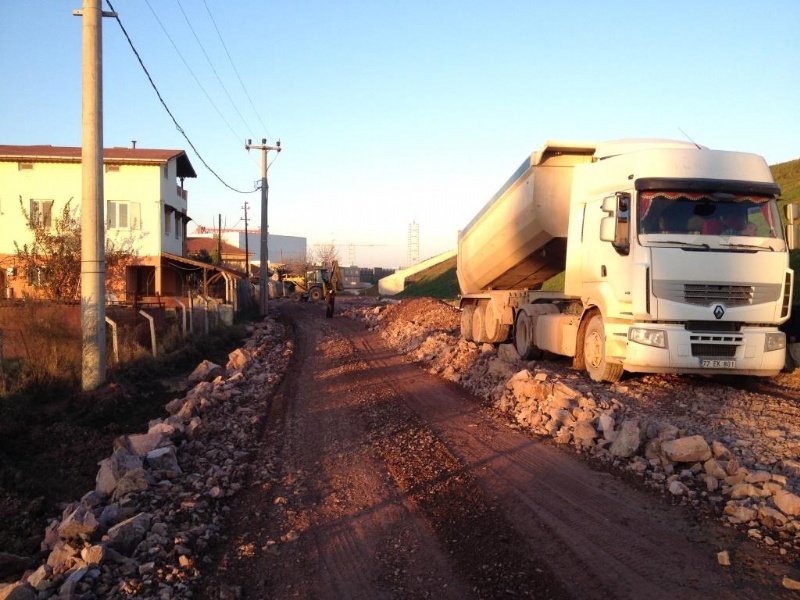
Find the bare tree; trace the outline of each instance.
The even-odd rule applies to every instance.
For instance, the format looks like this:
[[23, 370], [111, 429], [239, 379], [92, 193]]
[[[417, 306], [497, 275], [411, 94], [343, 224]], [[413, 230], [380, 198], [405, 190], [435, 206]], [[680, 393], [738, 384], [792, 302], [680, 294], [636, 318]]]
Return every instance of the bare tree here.
[[[68, 302], [80, 301], [81, 265], [81, 229], [80, 218], [76, 209], [72, 207], [72, 197], [66, 202], [60, 214], [54, 218], [49, 212], [53, 206], [49, 204], [44, 212], [40, 207], [27, 211], [20, 195], [20, 207], [29, 227], [33, 234], [33, 242], [21, 245], [14, 241], [17, 259], [28, 278], [29, 285], [37, 291], [37, 295], [47, 299]], [[133, 238], [115, 242], [106, 239], [105, 260], [107, 272], [113, 278], [135, 254]]]
[[314, 264], [323, 267], [330, 267], [335, 259], [337, 262], [339, 257], [337, 248], [332, 244], [322, 244], [316, 245], [314, 250], [311, 255]]

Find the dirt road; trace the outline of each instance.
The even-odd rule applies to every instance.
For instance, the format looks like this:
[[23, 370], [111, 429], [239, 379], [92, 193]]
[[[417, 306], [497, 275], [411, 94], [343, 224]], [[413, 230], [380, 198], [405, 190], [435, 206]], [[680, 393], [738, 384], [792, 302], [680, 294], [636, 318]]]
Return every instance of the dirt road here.
[[[780, 587], [781, 565], [735, 533], [711, 520], [696, 521], [684, 508], [674, 507], [580, 461], [549, 444], [515, 430], [460, 389], [403, 361], [360, 323], [339, 316], [325, 320], [322, 305], [285, 302], [275, 306], [294, 328], [295, 355], [281, 393], [273, 400], [264, 433], [268, 449], [258, 460], [270, 469], [271, 481], [238, 496], [231, 510], [231, 528], [227, 545], [215, 559], [219, 567], [204, 587], [201, 598], [319, 598], [605, 598], [781, 598], [793, 593]], [[715, 556], [719, 550], [730, 550], [734, 567], [720, 567]]]

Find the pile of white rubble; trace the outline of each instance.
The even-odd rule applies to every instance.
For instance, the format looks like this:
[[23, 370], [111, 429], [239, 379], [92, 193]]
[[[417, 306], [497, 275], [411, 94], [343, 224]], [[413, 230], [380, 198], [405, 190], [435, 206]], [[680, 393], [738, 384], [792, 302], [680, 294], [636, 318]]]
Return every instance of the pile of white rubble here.
[[141, 598], [164, 600], [193, 597], [190, 583], [198, 574], [198, 562], [211, 560], [206, 552], [216, 540], [225, 539], [221, 526], [227, 509], [224, 500], [250, 485], [259, 485], [269, 477], [265, 466], [254, 465], [251, 460], [259, 448], [269, 397], [285, 372], [292, 350], [282, 326], [269, 319], [252, 327], [247, 344], [231, 353], [225, 368], [205, 360], [188, 378], [189, 392], [167, 404], [168, 417], [150, 422], [147, 433], [118, 437], [112, 455], [101, 461], [95, 488], [65, 508], [61, 519], [51, 522], [41, 548], [48, 553], [46, 562], [14, 584], [0, 584], [0, 600], [103, 598]]

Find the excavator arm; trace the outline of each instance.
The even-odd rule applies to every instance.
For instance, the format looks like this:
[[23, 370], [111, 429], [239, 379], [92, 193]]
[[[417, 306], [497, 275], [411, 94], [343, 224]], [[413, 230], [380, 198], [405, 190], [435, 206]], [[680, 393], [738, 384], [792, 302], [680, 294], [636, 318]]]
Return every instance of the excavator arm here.
[[344, 283], [339, 266], [338, 260], [333, 260], [332, 263], [330, 279], [330, 284], [337, 293], [343, 291], [344, 287]]

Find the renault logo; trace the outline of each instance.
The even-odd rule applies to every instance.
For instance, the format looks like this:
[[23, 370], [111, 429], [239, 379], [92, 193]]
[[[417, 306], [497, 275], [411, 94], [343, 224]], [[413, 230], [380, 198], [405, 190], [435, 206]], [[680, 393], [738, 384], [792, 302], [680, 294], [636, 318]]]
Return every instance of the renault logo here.
[[724, 316], [725, 312], [724, 306], [722, 304], [718, 304], [714, 306], [713, 311], [714, 316], [719, 320], [720, 319]]

